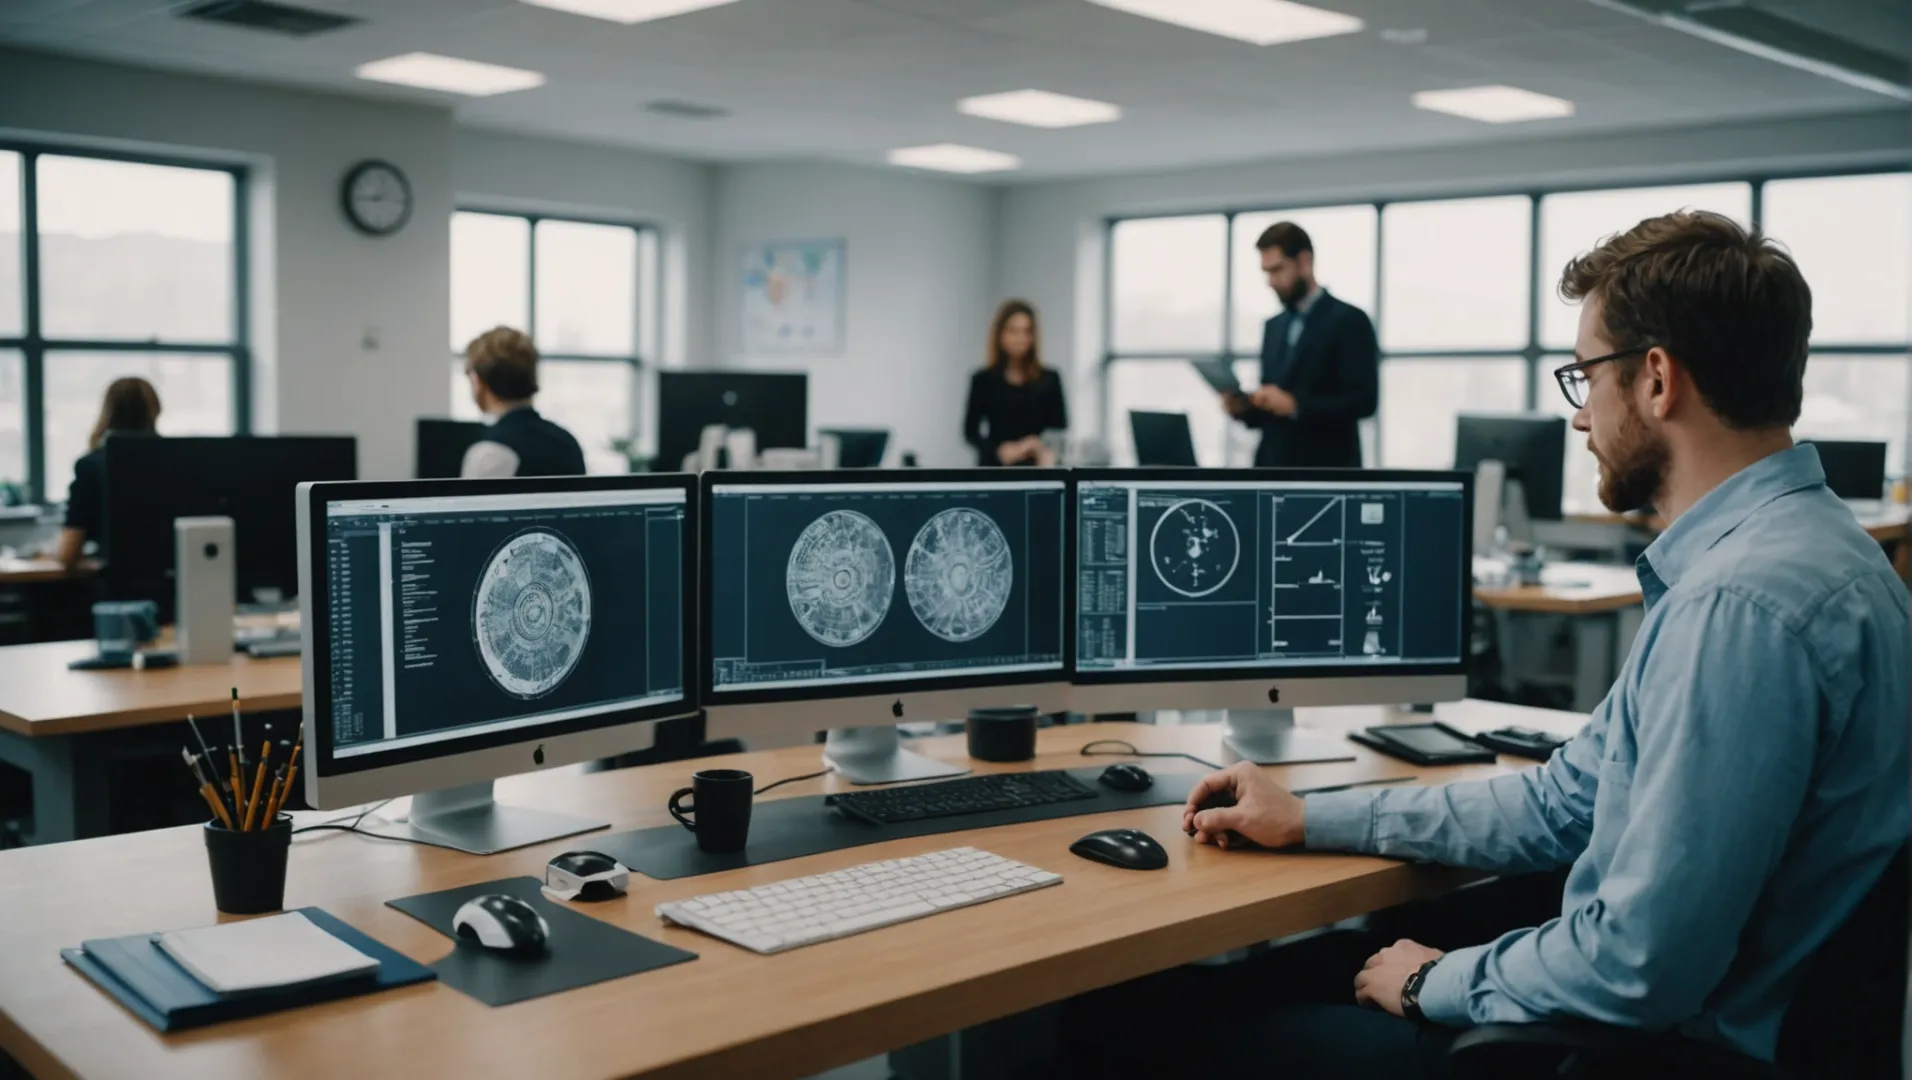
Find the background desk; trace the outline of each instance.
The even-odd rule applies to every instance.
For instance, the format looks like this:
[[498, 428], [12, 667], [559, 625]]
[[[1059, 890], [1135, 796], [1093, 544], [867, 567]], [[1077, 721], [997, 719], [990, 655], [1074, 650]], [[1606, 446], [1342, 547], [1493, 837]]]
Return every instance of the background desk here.
[[1609, 690], [1644, 618], [1643, 595], [1634, 567], [1587, 563], [1563, 562], [1546, 565], [1540, 586], [1499, 585], [1474, 587], [1475, 601], [1495, 612], [1501, 642], [1513, 641], [1512, 614], [1533, 613], [1567, 616], [1573, 643], [1573, 709], [1591, 711]]
[[110, 763], [117, 758], [149, 755], [166, 748], [152, 742], [156, 736], [170, 740], [175, 757], [179, 742], [172, 730], [138, 730], [183, 721], [189, 714], [212, 719], [227, 731], [231, 689], [237, 686], [247, 712], [301, 708], [301, 666], [297, 657], [260, 660], [237, 654], [225, 665], [184, 666], [154, 671], [70, 671], [68, 662], [96, 654], [95, 642], [87, 640], [0, 647], [0, 759], [31, 774], [34, 787], [34, 842], [48, 842], [102, 835], [106, 831], [109, 796], [106, 781]]
[[[6, 919], [0, 921], [0, 1046], [38, 1076], [203, 1080], [273, 1078], [527, 1076], [556, 1080], [637, 1076], [798, 1078], [1154, 971], [1434, 894], [1473, 878], [1460, 872], [1358, 856], [1229, 852], [1195, 846], [1180, 833], [1180, 807], [1169, 806], [902, 840], [668, 883], [634, 876], [628, 897], [579, 910], [701, 955], [699, 961], [493, 1011], [442, 986], [426, 985], [168, 1037], [152, 1032], [59, 962], [56, 949], [85, 939], [209, 923], [214, 917], [201, 835], [191, 827], [0, 853]], [[968, 844], [1065, 875], [1062, 886], [766, 958], [658, 920], [655, 903]], [[397, 896], [540, 871], [554, 853], [589, 846], [588, 836], [486, 858], [329, 832], [298, 837], [291, 856], [286, 904], [316, 904], [411, 957], [431, 963], [449, 950], [448, 940], [382, 904]], [[716, 762], [684, 762], [607, 773], [524, 776], [500, 783], [500, 798], [551, 810], [599, 815], [621, 829], [669, 824], [664, 801], [694, 770]], [[1095, 738], [1126, 738], [1146, 750], [1183, 750], [1220, 759], [1220, 728], [1093, 724], [1044, 729], [1033, 765], [975, 765], [979, 772], [1079, 767], [1079, 746]], [[1117, 825], [1145, 829], [1171, 854], [1168, 870], [1141, 874], [1089, 863], [1066, 852], [1080, 834]], [[1521, 761], [1451, 770], [1421, 770], [1350, 745], [1357, 761], [1270, 770], [1294, 786], [1412, 773], [1429, 782], [1529, 766]], [[1516, 723], [1572, 734], [1585, 717], [1466, 701], [1440, 710], [1442, 719], [1473, 730]], [[718, 758], [766, 781], [816, 770], [816, 746]], [[1336, 731], [1408, 716], [1389, 709], [1301, 710], [1303, 724]], [[929, 755], [965, 762], [960, 736], [914, 742]], [[767, 799], [835, 789], [832, 777], [783, 787]], [[1149, 760], [1155, 772], [1202, 771], [1188, 761]]]
[[87, 563], [70, 571], [54, 560], [0, 557], [0, 645], [90, 636], [91, 632], [90, 605], [96, 593], [92, 583], [97, 567]]
[[[1886, 547], [1902, 579], [1912, 581], [1912, 544], [1907, 541], [1912, 532], [1912, 507], [1884, 502], [1860, 502], [1850, 504], [1858, 521], [1871, 537]], [[1568, 519], [1582, 524], [1621, 525], [1636, 529], [1651, 537], [1665, 528], [1657, 516], [1642, 514], [1618, 514], [1609, 512], [1569, 513]]]

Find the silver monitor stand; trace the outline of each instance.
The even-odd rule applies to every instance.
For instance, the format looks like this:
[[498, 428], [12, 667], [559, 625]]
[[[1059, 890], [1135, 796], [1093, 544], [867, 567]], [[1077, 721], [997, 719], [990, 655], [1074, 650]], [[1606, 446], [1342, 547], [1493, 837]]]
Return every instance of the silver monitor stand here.
[[396, 825], [389, 835], [478, 855], [488, 855], [590, 831], [608, 828], [610, 823], [575, 816], [498, 804], [494, 800], [491, 780], [414, 795], [408, 819]]
[[970, 771], [966, 768], [952, 765], [902, 749], [899, 729], [893, 725], [835, 728], [827, 732], [823, 757], [826, 764], [854, 785], [869, 785], [960, 776]]
[[1297, 730], [1292, 709], [1228, 709], [1224, 734], [1225, 762], [1248, 761], [1258, 765], [1281, 765], [1354, 760], [1355, 756], [1343, 741]]

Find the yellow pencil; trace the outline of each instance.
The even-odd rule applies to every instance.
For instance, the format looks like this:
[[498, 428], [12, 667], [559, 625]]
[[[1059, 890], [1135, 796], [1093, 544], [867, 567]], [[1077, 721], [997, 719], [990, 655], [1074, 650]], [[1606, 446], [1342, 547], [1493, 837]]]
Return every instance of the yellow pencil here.
[[246, 812], [244, 829], [251, 832], [258, 817], [265, 777], [268, 770], [268, 759], [271, 745], [268, 740], [262, 748], [260, 760], [257, 768]]
[[218, 797], [212, 784], [208, 782], [203, 784], [200, 789], [202, 796], [211, 808], [219, 821], [229, 830], [233, 828], [231, 819], [225, 808], [222, 800]]
[[288, 798], [296, 771], [296, 765], [302, 746], [302, 739], [295, 741], [284, 775], [275, 780], [273, 798], [268, 802], [267, 817], [268, 822], [275, 820], [284, 803]]

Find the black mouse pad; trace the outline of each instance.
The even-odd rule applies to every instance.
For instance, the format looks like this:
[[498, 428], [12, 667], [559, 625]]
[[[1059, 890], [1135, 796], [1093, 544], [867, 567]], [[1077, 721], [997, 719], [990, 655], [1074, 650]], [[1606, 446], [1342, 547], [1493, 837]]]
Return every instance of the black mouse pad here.
[[[694, 960], [698, 955], [668, 946], [574, 911], [543, 897], [538, 879], [526, 875], [388, 901], [388, 905], [431, 926], [457, 942], [456, 950], [433, 966], [441, 982], [494, 1008]], [[491, 952], [474, 942], [460, 938], [453, 929], [454, 914], [466, 901], [488, 894], [505, 894], [526, 901], [543, 916], [550, 928], [548, 951], [541, 957], [519, 958]]]
[[847, 816], [824, 802], [825, 795], [760, 801], [754, 805], [748, 844], [741, 853], [709, 854], [698, 849], [694, 835], [678, 824], [590, 838], [589, 847], [615, 858], [633, 871], [661, 880], [689, 877], [903, 838], [1185, 802], [1200, 773], [1155, 774], [1153, 787], [1141, 792], [1118, 792], [1097, 783], [1104, 766], [1066, 771], [1097, 790], [1097, 798], [888, 825], [873, 825]]

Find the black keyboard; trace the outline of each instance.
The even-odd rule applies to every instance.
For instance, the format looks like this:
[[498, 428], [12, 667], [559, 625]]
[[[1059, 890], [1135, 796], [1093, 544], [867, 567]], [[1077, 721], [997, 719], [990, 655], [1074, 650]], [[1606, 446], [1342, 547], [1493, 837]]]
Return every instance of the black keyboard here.
[[980, 775], [931, 784], [844, 793], [831, 796], [828, 801], [847, 815], [875, 824], [888, 824], [1039, 806], [1097, 798], [1097, 790], [1064, 771]]

